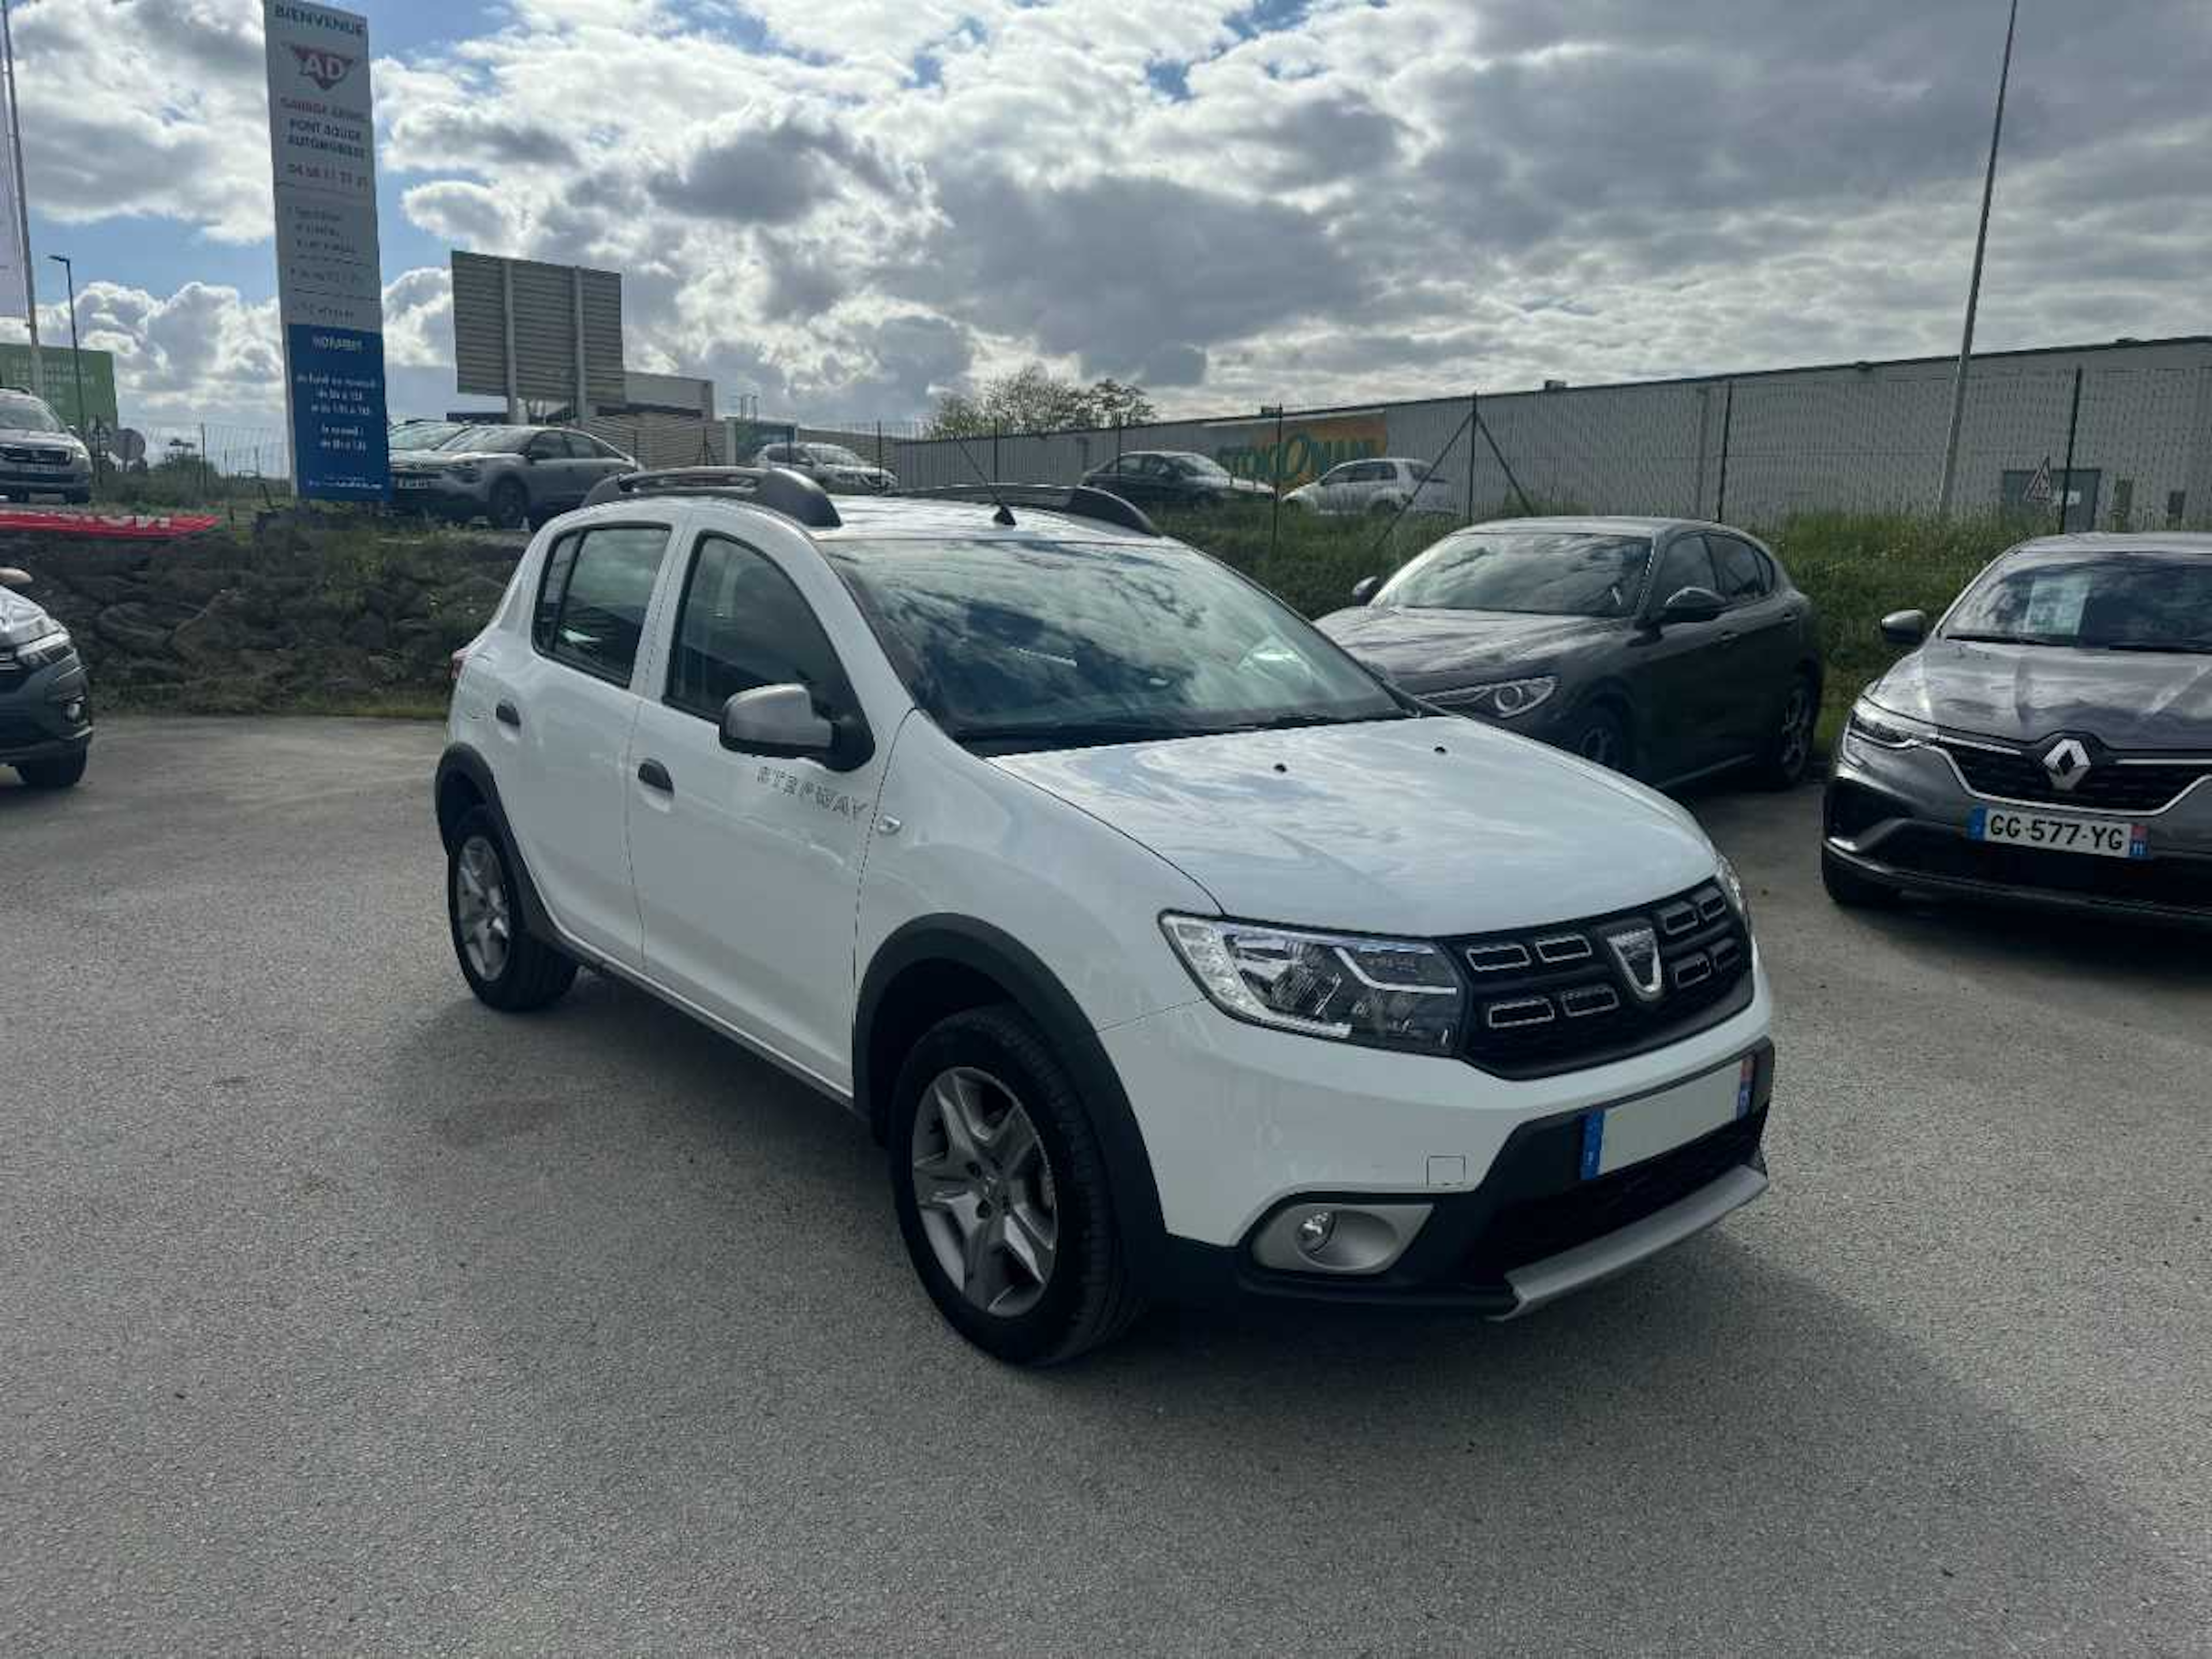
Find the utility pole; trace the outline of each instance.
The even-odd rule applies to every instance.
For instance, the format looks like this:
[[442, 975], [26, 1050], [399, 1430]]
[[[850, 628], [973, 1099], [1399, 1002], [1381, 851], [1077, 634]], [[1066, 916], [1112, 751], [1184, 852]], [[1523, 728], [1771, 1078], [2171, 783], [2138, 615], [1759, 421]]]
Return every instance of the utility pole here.
[[45, 389], [38, 325], [38, 310], [27, 211], [27, 191], [23, 166], [20, 118], [8, 0], [0, 0], [0, 64], [4, 64], [6, 103], [9, 119], [6, 137], [16, 205], [31, 362], [31, 392], [43, 398]]
[[1954, 506], [1958, 462], [1980, 286], [1982, 280], [2009, 73], [2017, 26], [2018, 0], [2012, 0], [2003, 56], [1978, 227], [1939, 493], [1939, 516], [1948, 519]]
[[1273, 449], [1273, 490], [1269, 552], [1272, 559], [1279, 546], [1282, 487], [1283, 436], [1285, 416], [1285, 405], [1261, 405], [1260, 414], [1263, 418], [1272, 416], [1275, 424], [1275, 440]]
[[64, 266], [67, 287], [76, 410], [79, 438], [86, 438], [89, 433], [90, 419], [85, 399], [74, 286], [73, 262], [66, 256], [51, 253], [48, 258]]

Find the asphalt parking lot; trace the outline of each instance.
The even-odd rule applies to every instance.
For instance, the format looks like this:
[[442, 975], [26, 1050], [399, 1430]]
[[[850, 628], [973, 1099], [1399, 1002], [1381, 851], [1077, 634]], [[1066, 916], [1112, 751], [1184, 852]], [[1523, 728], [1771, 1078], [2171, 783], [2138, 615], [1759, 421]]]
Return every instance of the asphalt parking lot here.
[[589, 976], [549, 1015], [502, 1019], [471, 1001], [449, 956], [426, 786], [441, 735], [428, 726], [341, 721], [112, 721], [73, 795], [0, 788], [0, 890], [10, 967], [0, 1000], [0, 1650], [10, 1653], [541, 1650], [2212, 1652], [2212, 956], [2203, 941], [1951, 911], [1863, 919], [1832, 909], [1816, 878], [1817, 794], [1707, 793], [1692, 803], [1747, 876], [1782, 1012], [1770, 1198], [1645, 1270], [1522, 1322], [1157, 1314], [1121, 1346], [1059, 1373], [1000, 1370], [943, 1328], [901, 1254], [876, 1147], [839, 1111], [647, 998]]

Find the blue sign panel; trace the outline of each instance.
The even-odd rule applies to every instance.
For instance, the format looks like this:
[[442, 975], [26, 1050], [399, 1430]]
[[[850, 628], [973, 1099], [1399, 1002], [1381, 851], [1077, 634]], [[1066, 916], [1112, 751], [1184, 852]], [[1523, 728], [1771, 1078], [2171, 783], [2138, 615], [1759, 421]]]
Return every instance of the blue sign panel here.
[[295, 488], [303, 498], [387, 500], [391, 491], [383, 340], [380, 333], [295, 323], [287, 328]]

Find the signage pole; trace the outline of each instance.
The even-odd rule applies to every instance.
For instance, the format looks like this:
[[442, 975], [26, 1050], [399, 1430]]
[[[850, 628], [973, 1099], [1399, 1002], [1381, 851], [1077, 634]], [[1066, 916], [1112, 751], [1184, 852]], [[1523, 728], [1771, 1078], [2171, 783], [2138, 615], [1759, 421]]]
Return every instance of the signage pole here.
[[2012, 1], [1985, 178], [1984, 188], [1966, 307], [1939, 493], [1938, 514], [1948, 519], [1954, 500], [1959, 449], [1960, 444], [1979, 291], [1982, 279], [2007, 91], [2017, 23], [2018, 0]]
[[9, 117], [7, 139], [17, 217], [31, 366], [31, 392], [43, 398], [45, 389], [39, 330], [35, 278], [27, 214], [27, 191], [22, 155], [19, 102], [17, 96], [8, 0], [0, 0], [0, 63], [4, 63], [6, 102]]

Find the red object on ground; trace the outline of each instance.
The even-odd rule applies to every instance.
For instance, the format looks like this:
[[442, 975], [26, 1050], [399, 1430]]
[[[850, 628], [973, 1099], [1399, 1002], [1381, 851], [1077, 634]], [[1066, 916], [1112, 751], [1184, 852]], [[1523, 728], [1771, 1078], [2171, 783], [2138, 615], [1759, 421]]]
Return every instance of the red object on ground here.
[[0, 532], [38, 532], [101, 538], [163, 539], [207, 531], [221, 522], [217, 516], [208, 514], [105, 514], [70, 510], [24, 507], [0, 507]]

